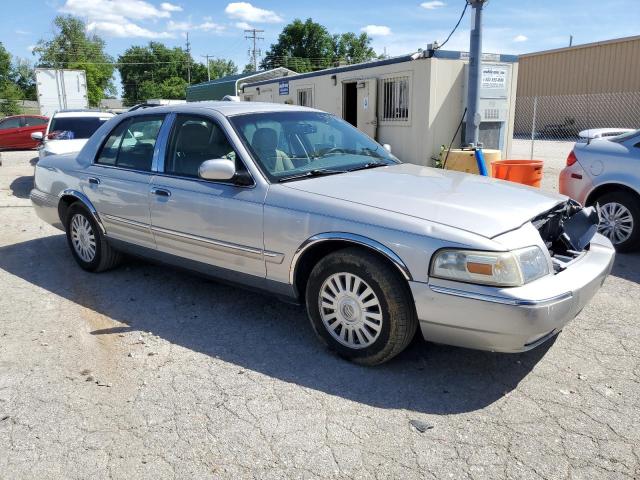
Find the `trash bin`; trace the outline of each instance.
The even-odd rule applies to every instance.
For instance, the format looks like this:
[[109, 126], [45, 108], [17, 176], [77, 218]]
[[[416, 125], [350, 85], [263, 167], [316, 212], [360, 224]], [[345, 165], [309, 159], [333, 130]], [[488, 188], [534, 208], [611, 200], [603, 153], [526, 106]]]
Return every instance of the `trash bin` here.
[[543, 168], [543, 161], [539, 160], [502, 160], [492, 162], [492, 175], [493, 177], [539, 188], [541, 183]]

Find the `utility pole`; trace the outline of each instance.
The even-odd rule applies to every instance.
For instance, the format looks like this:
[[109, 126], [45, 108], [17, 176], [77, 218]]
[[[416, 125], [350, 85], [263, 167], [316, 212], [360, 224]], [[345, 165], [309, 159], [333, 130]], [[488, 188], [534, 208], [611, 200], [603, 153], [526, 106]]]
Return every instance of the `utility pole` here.
[[257, 71], [258, 69], [258, 58], [261, 54], [261, 51], [257, 48], [256, 44], [258, 40], [264, 40], [264, 37], [257, 35], [264, 32], [264, 30], [257, 29], [253, 29], [244, 30], [245, 34], [245, 39], [253, 40], [252, 41], [253, 48], [249, 52], [250, 58], [251, 56], [253, 60], [254, 70]]
[[191, 55], [190, 57], [191, 49], [191, 45], [189, 41], [189, 34], [187, 31], [186, 36], [186, 41], [187, 63], [188, 83], [190, 86], [191, 82]]
[[482, 9], [487, 0], [469, 0], [469, 5], [473, 8], [472, 28], [470, 34], [470, 45], [469, 68], [467, 95], [467, 109], [465, 133], [465, 142], [468, 146], [472, 144], [477, 146], [479, 139], [479, 129], [481, 118], [479, 111], [479, 93], [481, 82], [482, 38]]
[[208, 81], [212, 80], [211, 79], [210, 72], [210, 68], [209, 59], [210, 55], [206, 54], [208, 55], [201, 55], [206, 58], [206, 62], [207, 70]]

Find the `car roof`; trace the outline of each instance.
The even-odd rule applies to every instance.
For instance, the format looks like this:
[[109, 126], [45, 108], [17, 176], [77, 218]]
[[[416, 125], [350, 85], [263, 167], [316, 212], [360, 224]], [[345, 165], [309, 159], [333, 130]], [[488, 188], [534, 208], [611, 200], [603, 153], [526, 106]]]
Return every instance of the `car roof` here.
[[153, 112], [164, 113], [173, 112], [177, 113], [186, 112], [193, 112], [199, 110], [209, 110], [216, 111], [226, 116], [230, 116], [251, 113], [291, 111], [311, 111], [318, 112], [319, 110], [301, 106], [273, 103], [262, 102], [230, 101], [202, 101], [200, 102], [189, 102], [181, 104], [151, 107], [135, 110], [130, 114], [147, 114]]
[[108, 112], [99, 111], [91, 110], [75, 110], [73, 111], [61, 111], [54, 113], [53, 117], [58, 117], [62, 118], [71, 117], [75, 118], [82, 117], [111, 117], [115, 114]]

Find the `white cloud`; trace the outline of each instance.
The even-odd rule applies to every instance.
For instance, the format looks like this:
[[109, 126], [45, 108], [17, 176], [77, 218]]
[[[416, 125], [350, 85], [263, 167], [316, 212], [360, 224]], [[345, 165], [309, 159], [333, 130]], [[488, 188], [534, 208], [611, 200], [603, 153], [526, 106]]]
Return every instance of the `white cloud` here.
[[174, 38], [173, 34], [166, 32], [160, 32], [152, 31], [137, 25], [131, 22], [117, 23], [119, 22], [92, 22], [87, 25], [87, 30], [91, 32], [99, 32], [110, 36], [126, 38], [133, 37], [139, 37], [152, 39], [169, 38]]
[[30, 52], [34, 52], [33, 51], [36, 47], [36, 45], [30, 45], [25, 48]]
[[392, 34], [391, 30], [388, 26], [376, 25], [368, 25], [360, 29], [361, 31], [366, 33], [371, 36], [388, 36]]
[[278, 23], [283, 21], [283, 18], [278, 15], [274, 11], [268, 10], [253, 6], [251, 3], [245, 2], [232, 2], [234, 3], [229, 3], [225, 9], [225, 13], [232, 18], [248, 22], [263, 23]]
[[208, 20], [204, 22], [199, 24], [195, 24], [191, 22], [187, 21], [176, 21], [170, 20], [167, 24], [167, 29], [170, 31], [180, 31], [185, 32], [197, 30], [221, 32], [221, 31], [225, 30], [225, 27]]
[[147, 2], [142, 0], [66, 0], [60, 11], [85, 18], [90, 21], [111, 22], [119, 22], [124, 19], [135, 20], [144, 20], [162, 18], [168, 18], [172, 14], [168, 11], [162, 10]]
[[175, 5], [168, 2], [164, 2], [160, 4], [161, 11], [162, 10], [168, 12], [179, 12], [183, 10], [182, 6]]
[[513, 39], [514, 42], [524, 42], [528, 40], [528, 37], [522, 34], [518, 34], [520, 35], [516, 35]]
[[131, 37], [138, 37], [154, 39], [165, 38], [173, 38], [174, 34], [164, 31], [154, 31], [140, 26], [135, 22], [171, 18], [171, 12], [182, 10], [179, 6], [164, 1], [159, 8], [143, 0], [66, 0], [59, 11], [78, 16], [87, 20], [87, 30], [104, 34], [109, 36], [126, 38]]
[[31, 32], [24, 30], [20, 29], [16, 29], [15, 32], [16, 34], [21, 35], [27, 35], [31, 34]]
[[431, 0], [433, 1], [429, 1], [421, 3], [421, 7], [426, 9], [431, 10], [439, 8], [446, 6], [446, 3], [443, 2], [439, 0]]
[[249, 30], [254, 28], [248, 23], [246, 22], [238, 22], [235, 25], [238, 29]]

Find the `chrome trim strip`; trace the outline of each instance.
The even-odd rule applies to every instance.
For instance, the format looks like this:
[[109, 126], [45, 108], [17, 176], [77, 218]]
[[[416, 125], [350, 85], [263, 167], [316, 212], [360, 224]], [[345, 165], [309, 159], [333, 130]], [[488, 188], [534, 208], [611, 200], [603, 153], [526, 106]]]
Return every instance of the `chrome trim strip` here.
[[223, 249], [232, 250], [241, 254], [245, 254], [249, 256], [265, 256], [268, 262], [281, 263], [284, 257], [284, 255], [280, 253], [268, 251], [265, 251], [261, 249], [208, 238], [176, 231], [155, 226], [150, 226], [151, 230], [155, 233], [163, 234], [168, 236], [179, 237], [185, 239], [203, 243], [218, 249]]
[[98, 225], [103, 234], [106, 234], [106, 230], [99, 216], [97, 211], [89, 199], [82, 193], [72, 189], [66, 189], [59, 193], [59, 198], [62, 198], [64, 196], [72, 196], [78, 199], [89, 211]]
[[150, 227], [147, 223], [139, 222], [133, 220], [127, 219], [121, 217], [105, 214], [102, 216], [107, 220], [118, 223], [124, 224], [142, 229], [149, 231]]
[[568, 292], [549, 298], [537, 300], [531, 300], [511, 298], [476, 293], [460, 290], [445, 287], [441, 287], [429, 284], [429, 288], [433, 291], [437, 293], [456, 296], [469, 299], [514, 306], [540, 306], [568, 299], [573, 297], [573, 292]]
[[295, 283], [295, 275], [299, 259], [306, 250], [312, 246], [320, 242], [334, 240], [338, 240], [364, 246], [374, 250], [382, 254], [387, 258], [395, 265], [406, 280], [411, 281], [412, 277], [408, 268], [397, 254], [384, 245], [376, 241], [360, 235], [343, 232], [325, 232], [313, 236], [309, 238], [302, 243], [293, 256], [289, 276], [289, 280], [292, 285]]

